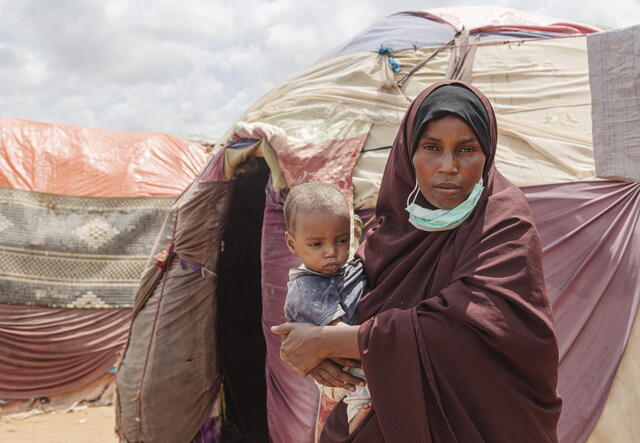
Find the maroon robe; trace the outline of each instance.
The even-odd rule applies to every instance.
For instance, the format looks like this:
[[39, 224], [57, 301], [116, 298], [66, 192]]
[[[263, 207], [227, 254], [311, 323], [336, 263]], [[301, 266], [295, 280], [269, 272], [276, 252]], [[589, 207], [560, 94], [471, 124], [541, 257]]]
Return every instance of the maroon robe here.
[[[344, 405], [339, 403], [328, 419], [320, 440], [326, 442], [500, 442], [537, 443], [557, 441], [556, 428], [562, 404], [556, 393], [558, 350], [543, 274], [540, 243], [530, 210], [520, 190], [495, 170], [494, 161], [497, 138], [495, 116], [487, 98], [469, 84], [455, 81], [447, 81], [432, 86], [419, 95], [407, 112], [397, 136], [383, 177], [376, 212], [379, 227], [360, 248], [371, 290], [358, 305], [360, 353], [374, 407], [360, 427], [349, 436]], [[482, 102], [488, 118], [489, 146], [483, 146], [488, 155], [483, 174], [485, 188], [471, 216], [455, 229], [437, 232], [420, 231], [409, 224], [405, 200], [416, 184], [411, 158], [416, 117], [420, 103], [437, 87], [452, 83], [470, 89]], [[416, 203], [429, 206], [421, 195]]]

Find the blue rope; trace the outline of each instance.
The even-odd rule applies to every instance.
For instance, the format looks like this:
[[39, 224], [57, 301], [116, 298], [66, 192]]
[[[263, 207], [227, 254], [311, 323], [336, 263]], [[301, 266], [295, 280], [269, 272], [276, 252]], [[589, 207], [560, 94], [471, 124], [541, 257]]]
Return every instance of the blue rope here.
[[378, 53], [381, 55], [387, 55], [388, 57], [388, 61], [389, 65], [393, 72], [397, 73], [401, 71], [401, 68], [393, 54], [392, 49], [381, 44], [381, 45], [380, 49]]

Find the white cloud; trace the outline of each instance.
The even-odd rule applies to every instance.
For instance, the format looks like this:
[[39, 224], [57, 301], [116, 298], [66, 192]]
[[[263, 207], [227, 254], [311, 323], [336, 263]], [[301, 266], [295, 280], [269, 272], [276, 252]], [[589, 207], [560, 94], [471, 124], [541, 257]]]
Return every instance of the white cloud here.
[[[180, 135], [201, 135], [214, 138], [220, 135], [254, 102], [271, 88], [305, 68], [376, 20], [395, 12], [451, 5], [447, 0], [408, 0], [398, 3], [385, 0], [327, 0], [323, 2], [304, 0], [241, 0], [236, 2], [197, 0], [179, 2], [166, 0], [111, 0], [107, 2], [61, 0], [54, 2], [0, 0], [0, 57], [3, 66], [0, 72], [0, 117], [15, 117], [118, 129], [165, 131]], [[610, 2], [570, 0], [563, 1], [493, 0], [498, 4], [541, 13], [568, 20], [581, 20], [617, 27], [632, 25], [640, 18], [640, 4], [635, 0], [618, 0], [613, 8]], [[485, 0], [469, 0], [461, 4], [484, 4]]]

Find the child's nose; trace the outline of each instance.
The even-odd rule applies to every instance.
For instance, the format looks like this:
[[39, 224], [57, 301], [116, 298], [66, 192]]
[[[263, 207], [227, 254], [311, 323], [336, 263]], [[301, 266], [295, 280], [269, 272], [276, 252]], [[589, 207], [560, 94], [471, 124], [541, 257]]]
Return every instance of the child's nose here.
[[325, 256], [329, 257], [333, 257], [337, 256], [337, 250], [338, 250], [336, 245], [332, 245], [325, 248]]

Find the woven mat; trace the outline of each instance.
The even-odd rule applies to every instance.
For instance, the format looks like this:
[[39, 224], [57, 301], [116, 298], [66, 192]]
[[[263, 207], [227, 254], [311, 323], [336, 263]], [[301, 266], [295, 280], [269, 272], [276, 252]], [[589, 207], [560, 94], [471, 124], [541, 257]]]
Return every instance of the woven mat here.
[[0, 303], [79, 308], [111, 308], [132, 306], [139, 280], [165, 216], [175, 198], [110, 198], [74, 197], [0, 188]]

